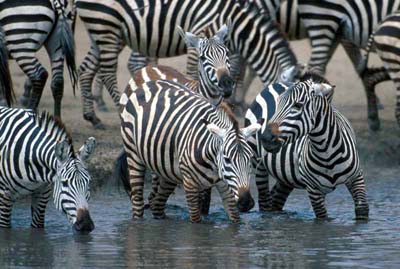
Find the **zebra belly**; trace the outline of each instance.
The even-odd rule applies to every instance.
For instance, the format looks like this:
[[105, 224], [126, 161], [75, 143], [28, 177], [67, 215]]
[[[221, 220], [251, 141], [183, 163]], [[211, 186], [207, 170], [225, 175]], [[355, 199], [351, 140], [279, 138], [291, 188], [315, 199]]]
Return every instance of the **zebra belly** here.
[[17, 200], [25, 196], [29, 195], [33, 193], [37, 190], [40, 189], [46, 185], [48, 185], [48, 183], [44, 182], [32, 182], [27, 180], [13, 179], [5, 179], [3, 176], [3, 172], [0, 176], [0, 196], [3, 196], [8, 197], [13, 200]]

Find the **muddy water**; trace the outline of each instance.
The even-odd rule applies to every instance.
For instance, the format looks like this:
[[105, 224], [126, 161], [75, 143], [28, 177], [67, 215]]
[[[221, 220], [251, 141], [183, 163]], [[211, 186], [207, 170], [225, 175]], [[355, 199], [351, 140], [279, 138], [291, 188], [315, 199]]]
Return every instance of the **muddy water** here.
[[0, 268], [19, 266], [37, 266], [63, 268], [118, 266], [149, 266], [183, 268], [201, 267], [208, 268], [273, 268], [277, 267], [304, 268], [348, 267], [353, 266], [360, 268], [400, 268], [400, 197], [399, 178], [394, 171], [384, 176], [370, 175], [367, 184], [371, 219], [367, 222], [358, 222], [354, 220], [353, 206], [350, 196], [345, 188], [341, 187], [327, 197], [327, 206], [331, 219], [327, 221], [316, 221], [304, 191], [296, 191], [289, 197], [285, 212], [261, 214], [255, 211], [243, 215], [240, 224], [231, 225], [225, 215], [219, 197], [214, 193], [211, 214], [200, 224], [190, 224], [182, 190], [178, 190], [169, 202], [167, 210], [168, 219], [155, 221], [147, 211], [144, 220], [134, 221], [130, 219], [130, 205], [125, 193], [116, 191], [115, 188], [94, 194], [91, 201], [91, 213], [97, 228], [89, 235], [74, 235], [64, 216], [55, 210], [53, 204], [49, 208], [45, 229], [37, 230], [29, 228], [30, 218], [29, 203], [21, 202], [16, 205], [13, 216], [13, 229], [0, 229]]

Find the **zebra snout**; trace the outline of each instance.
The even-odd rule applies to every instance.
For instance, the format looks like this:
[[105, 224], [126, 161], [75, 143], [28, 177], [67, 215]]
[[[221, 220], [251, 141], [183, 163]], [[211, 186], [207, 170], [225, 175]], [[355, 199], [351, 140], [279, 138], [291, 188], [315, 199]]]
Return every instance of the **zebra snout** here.
[[218, 86], [222, 88], [223, 90], [223, 96], [225, 97], [229, 97], [232, 95], [234, 88], [235, 83], [233, 79], [227, 74], [223, 74], [220, 78], [218, 84]]
[[254, 200], [251, 196], [250, 192], [246, 191], [247, 192], [244, 192], [239, 195], [239, 199], [237, 205], [238, 208], [240, 212], [247, 212], [253, 208], [255, 204]]
[[93, 222], [87, 209], [78, 209], [77, 214], [76, 222], [73, 225], [74, 230], [81, 233], [90, 233], [95, 227]]

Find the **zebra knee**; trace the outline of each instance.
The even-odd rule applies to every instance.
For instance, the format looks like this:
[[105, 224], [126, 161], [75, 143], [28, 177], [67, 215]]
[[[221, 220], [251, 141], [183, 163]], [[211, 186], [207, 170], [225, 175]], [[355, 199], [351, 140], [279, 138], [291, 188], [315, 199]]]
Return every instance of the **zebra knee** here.
[[63, 96], [64, 81], [62, 77], [58, 77], [60, 78], [54, 78], [51, 83], [51, 88], [53, 95], [54, 99], [57, 101], [61, 101], [61, 100]]

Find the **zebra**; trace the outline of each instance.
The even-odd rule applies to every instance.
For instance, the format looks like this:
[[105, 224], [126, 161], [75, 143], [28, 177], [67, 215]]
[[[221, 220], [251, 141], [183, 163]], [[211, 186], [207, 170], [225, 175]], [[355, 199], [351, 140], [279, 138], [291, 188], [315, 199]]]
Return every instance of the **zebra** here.
[[68, 0], [27, 0], [23, 1], [5, 0], [0, 2], [0, 24], [4, 31], [8, 52], [27, 76], [24, 93], [20, 99], [21, 103], [32, 109], [36, 109], [39, 104], [48, 73], [35, 56], [36, 52], [44, 45], [49, 56], [52, 70], [52, 80], [51, 87], [54, 99], [54, 114], [59, 117], [61, 116], [61, 102], [63, 94], [64, 81], [63, 76], [63, 63], [65, 58], [72, 83], [74, 92], [77, 81], [77, 73], [75, 63], [74, 41], [70, 24], [70, 19], [71, 13], [67, 10]]
[[388, 78], [384, 75], [388, 74], [390, 78], [394, 83], [397, 90], [395, 116], [400, 126], [400, 77], [398, 73], [400, 69], [400, 51], [398, 47], [399, 36], [400, 22], [400, 13], [395, 13], [395, 14], [388, 16], [378, 27], [370, 38], [366, 50], [366, 57], [364, 61], [365, 65], [367, 64], [369, 54], [373, 48], [375, 49], [383, 63], [387, 73], [382, 74], [382, 81]]
[[[328, 62], [339, 41], [345, 41], [349, 46], [353, 46], [361, 49], [366, 47], [370, 36], [375, 30], [385, 17], [398, 11], [400, 6], [400, 0], [300, 0], [298, 6], [300, 15], [310, 38], [312, 49], [311, 57], [309, 63], [310, 68], [324, 72]], [[375, 94], [373, 85], [383, 80], [388, 78], [388, 76], [382, 76], [382, 69], [377, 69], [377, 75], [371, 84], [370, 79], [371, 72], [366, 72], [362, 59], [362, 54], [350, 54], [350, 58], [356, 57], [354, 61], [358, 62], [357, 71], [363, 78], [366, 89], [368, 101], [368, 119], [369, 125], [372, 130], [377, 130], [381, 127], [378, 116], [377, 103], [378, 101]]]
[[[177, 184], [184, 184], [191, 222], [199, 222], [201, 218], [199, 210], [199, 191], [215, 185], [222, 196], [225, 208], [231, 220], [235, 222], [239, 220], [239, 216], [236, 206], [243, 210], [247, 210], [255, 205], [250, 193], [249, 184], [252, 170], [250, 162], [253, 152], [245, 140], [260, 128], [260, 124], [256, 123], [246, 128], [239, 129], [237, 120], [227, 106], [221, 105], [217, 108], [201, 96], [189, 90], [184, 85], [166, 80], [158, 80], [144, 83], [141, 88], [131, 89], [128, 85], [128, 90], [122, 95], [120, 108], [121, 128], [125, 151], [118, 160], [117, 167], [120, 176], [126, 174], [124, 164], [129, 167], [129, 178], [122, 178], [125, 187], [130, 195], [133, 209], [134, 218], [142, 218], [144, 206], [143, 199], [143, 187], [144, 173], [147, 167], [161, 178], [156, 196], [151, 203], [151, 207], [154, 217], [159, 218], [164, 217], [165, 203]], [[127, 159], [127, 165], [124, 161], [124, 154]]]
[[[84, 118], [92, 123], [96, 127], [101, 121], [97, 117], [93, 109], [92, 95], [90, 89], [94, 75], [99, 67], [100, 74], [116, 105], [118, 106], [120, 96], [117, 89], [115, 73], [117, 60], [117, 56], [122, 48], [127, 45], [134, 51], [150, 57], [165, 57], [183, 54], [185, 51], [185, 47], [175, 29], [177, 24], [187, 31], [198, 34], [206, 25], [215, 30], [230, 19], [232, 27], [229, 37], [231, 50], [241, 54], [257, 73], [263, 82], [267, 84], [279, 78], [282, 71], [289, 70], [296, 71], [297, 60], [290, 48], [288, 43], [273, 23], [265, 18], [258, 17], [244, 9], [235, 1], [220, 1], [216, 3], [202, 0], [191, 0], [182, 2], [177, 0], [167, 1], [147, 1], [135, 2], [123, 0], [119, 1], [76, 0], [77, 13], [83, 22], [90, 35], [92, 42], [91, 48], [79, 69], [81, 90], [83, 98]], [[281, 79], [289, 79], [285, 74]]]
[[[264, 103], [263, 111], [270, 109], [268, 105], [275, 106], [275, 111], [269, 122], [268, 127], [262, 131], [257, 141], [258, 145], [264, 152], [259, 154], [262, 164], [266, 169], [263, 184], [258, 183], [262, 191], [263, 206], [267, 206], [268, 184], [268, 174], [278, 180], [271, 192], [272, 202], [272, 210], [282, 210], [289, 195], [294, 188], [306, 189], [308, 193], [316, 218], [327, 218], [327, 212], [325, 206], [325, 195], [334, 190], [337, 185], [345, 183], [352, 196], [355, 204], [356, 219], [368, 219], [368, 204], [366, 199], [365, 184], [356, 146], [355, 133], [347, 119], [330, 104], [334, 87], [325, 83], [315, 83], [312, 79], [292, 85], [275, 99], [271, 100], [258, 100], [259, 104]], [[247, 116], [249, 123], [255, 120]], [[248, 112], [249, 115], [260, 114]], [[262, 95], [257, 97], [262, 99]]]
[[65, 213], [74, 230], [82, 232], [90, 232], [95, 228], [89, 213], [88, 202], [90, 196], [89, 185], [91, 178], [85, 164], [93, 154], [97, 141], [92, 137], [87, 140], [78, 153], [74, 152], [71, 136], [61, 122], [46, 112], [37, 114], [30, 110], [0, 107], [0, 227], [10, 227], [12, 206], [15, 201], [24, 195], [32, 195], [32, 219], [31, 226], [37, 228], [44, 227], [45, 212], [46, 206], [52, 194], [56, 208]]

